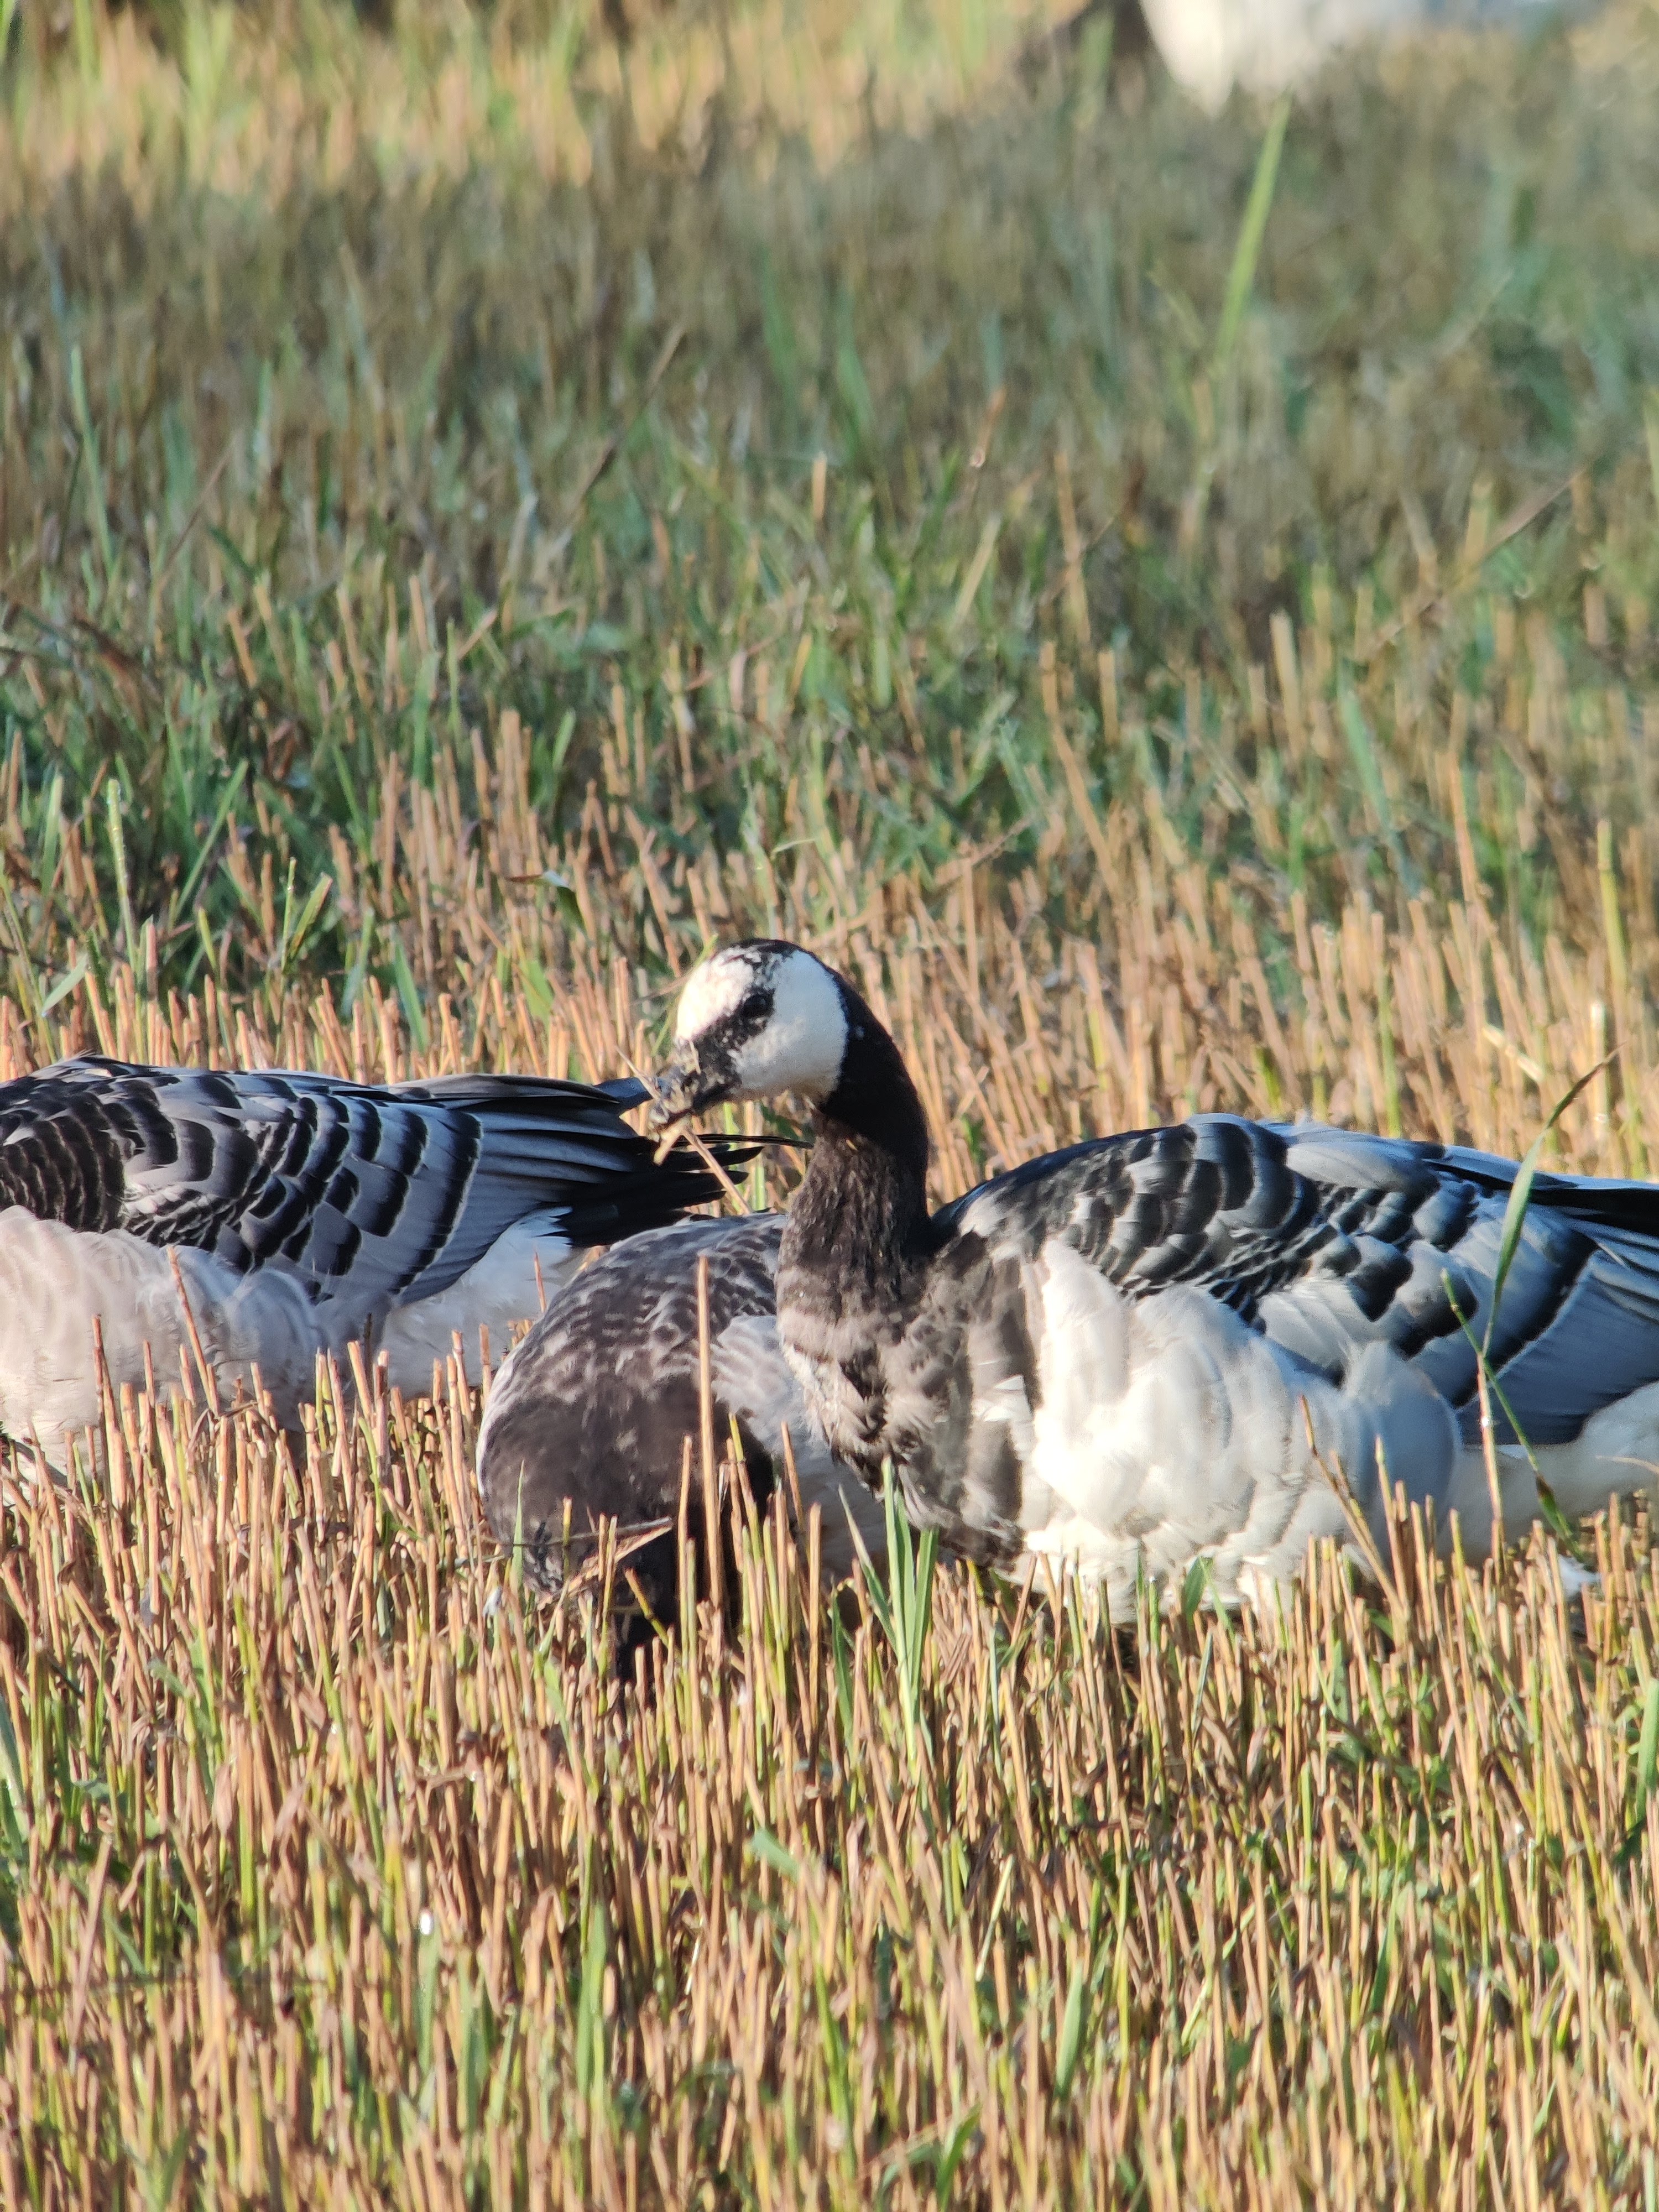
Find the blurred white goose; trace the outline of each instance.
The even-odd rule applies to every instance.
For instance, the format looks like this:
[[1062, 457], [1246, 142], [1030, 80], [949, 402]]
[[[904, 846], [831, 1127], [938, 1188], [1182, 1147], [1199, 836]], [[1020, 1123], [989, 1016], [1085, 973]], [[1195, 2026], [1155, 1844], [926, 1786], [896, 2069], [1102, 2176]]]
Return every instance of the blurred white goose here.
[[[522, 1542], [527, 1573], [548, 1588], [562, 1585], [566, 1504], [580, 1565], [601, 1516], [613, 1516], [626, 1528], [678, 1516], [686, 1439], [697, 1437], [702, 1415], [696, 1267], [708, 1261], [711, 1388], [718, 1438], [737, 1425], [750, 1486], [762, 1505], [785, 1475], [783, 1435], [787, 1428], [804, 1510], [823, 1507], [823, 1563], [830, 1579], [850, 1573], [857, 1550], [849, 1522], [872, 1555], [884, 1547], [883, 1509], [860, 1480], [835, 1459], [778, 1341], [775, 1282], [783, 1221], [767, 1213], [734, 1221], [697, 1219], [633, 1237], [587, 1267], [556, 1296], [496, 1376], [477, 1443], [477, 1480], [489, 1520], [501, 1542]], [[677, 1535], [672, 1529], [629, 1559], [659, 1620], [674, 1618]]]
[[1145, 19], [1159, 53], [1174, 76], [1204, 105], [1218, 110], [1236, 83], [1255, 92], [1276, 90], [1305, 78], [1336, 50], [1367, 41], [1389, 46], [1454, 27], [1528, 33], [1545, 23], [1585, 12], [1582, 6], [1563, 7], [1554, 0], [1144, 0]]
[[225, 1405], [257, 1368], [285, 1425], [312, 1391], [319, 1352], [343, 1356], [354, 1338], [388, 1360], [390, 1382], [410, 1395], [425, 1392], [458, 1331], [475, 1382], [483, 1328], [504, 1352], [511, 1323], [534, 1316], [590, 1246], [664, 1223], [719, 1194], [715, 1179], [696, 1158], [654, 1163], [652, 1148], [621, 1117], [647, 1094], [633, 1080], [597, 1086], [516, 1076], [457, 1077], [391, 1087], [352, 1085], [314, 1074], [146, 1067], [86, 1056], [0, 1085], [0, 1436], [37, 1442], [52, 1465], [65, 1465], [69, 1439], [98, 1419], [93, 1321], [96, 1318], [112, 1384], [143, 1382], [147, 1346], [159, 1388], [178, 1388], [192, 1321]]
[[[1314, 1457], [1339, 1462], [1380, 1530], [1379, 1455], [1413, 1498], [1432, 1502], [1443, 1535], [1455, 1510], [1472, 1552], [1490, 1542], [1492, 1516], [1479, 1425], [1476, 1355], [1456, 1316], [1485, 1336], [1514, 1164], [1468, 1150], [1218, 1116], [1091, 1142], [1037, 1159], [928, 1215], [925, 1115], [894, 1043], [851, 985], [798, 946], [757, 940], [715, 954], [687, 979], [654, 1118], [665, 1124], [721, 1101], [797, 1092], [811, 1103], [818, 1136], [783, 1234], [776, 1286], [780, 1338], [832, 1449], [872, 1482], [890, 1459], [913, 1516], [964, 1555], [1004, 1565], [1049, 1553], [1102, 1584], [1115, 1613], [1131, 1608], [1138, 1575], [1168, 1588], [1202, 1558], [1221, 1601], [1260, 1595], [1295, 1573], [1313, 1536], [1348, 1536], [1340, 1504]], [[1659, 1188], [1540, 1175], [1500, 1302], [1489, 1358], [1506, 1401], [1564, 1510], [1576, 1516], [1646, 1481], [1659, 1454]], [[1518, 1528], [1538, 1511], [1536, 1485], [1514, 1430], [1498, 1427], [1504, 1519]]]

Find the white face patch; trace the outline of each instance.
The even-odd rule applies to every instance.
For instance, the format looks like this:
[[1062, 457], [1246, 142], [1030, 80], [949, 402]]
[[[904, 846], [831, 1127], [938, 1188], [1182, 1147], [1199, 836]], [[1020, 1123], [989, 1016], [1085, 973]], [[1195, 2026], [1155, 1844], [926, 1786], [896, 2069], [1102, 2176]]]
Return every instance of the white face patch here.
[[[686, 980], [676, 1013], [676, 1044], [696, 1047], [704, 1041], [729, 1058], [737, 1098], [760, 1098], [793, 1091], [820, 1102], [832, 1091], [840, 1075], [847, 1042], [847, 1021], [840, 986], [832, 973], [811, 955], [795, 947], [779, 953], [737, 948], [712, 956]], [[722, 1029], [736, 1020], [747, 998], [758, 988], [770, 993], [771, 1014], [752, 1035], [721, 1036]]]
[[692, 1042], [734, 1013], [751, 988], [764, 979], [767, 957], [742, 949], [716, 952], [696, 968], [684, 984], [676, 1011], [675, 1037], [677, 1044]]

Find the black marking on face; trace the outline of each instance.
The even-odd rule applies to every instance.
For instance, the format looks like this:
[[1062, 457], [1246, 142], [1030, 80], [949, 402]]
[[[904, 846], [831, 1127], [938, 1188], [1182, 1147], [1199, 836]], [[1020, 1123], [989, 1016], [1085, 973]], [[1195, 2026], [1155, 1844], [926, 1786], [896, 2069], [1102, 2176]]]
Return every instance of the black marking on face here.
[[707, 1065], [711, 1048], [719, 1049], [731, 1062], [738, 1052], [763, 1031], [775, 1013], [775, 991], [769, 974], [757, 974], [740, 1002], [695, 1040], [701, 1064]]
[[764, 1030], [775, 1014], [775, 997], [769, 973], [773, 963], [769, 960], [754, 974], [739, 1003], [702, 1030], [680, 1042], [675, 1058], [684, 1071], [684, 1102], [688, 1111], [700, 1111], [730, 1098], [739, 1086], [738, 1059], [746, 1047]]

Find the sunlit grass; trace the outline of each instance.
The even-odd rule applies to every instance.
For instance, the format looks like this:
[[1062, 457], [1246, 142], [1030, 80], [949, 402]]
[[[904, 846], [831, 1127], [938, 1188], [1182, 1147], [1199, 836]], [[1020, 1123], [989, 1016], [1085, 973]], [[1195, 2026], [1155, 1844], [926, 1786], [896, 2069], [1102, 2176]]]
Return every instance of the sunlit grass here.
[[1133, 1664], [1078, 1601], [1018, 1607], [941, 1570], [922, 1642], [865, 1597], [837, 1613], [779, 1507], [743, 1538], [735, 1632], [706, 1611], [615, 1680], [595, 1590], [576, 1620], [538, 1609], [483, 1537], [468, 1477], [474, 1409], [463, 1394], [418, 1417], [382, 1402], [342, 1423], [326, 1402], [300, 1464], [250, 1420], [113, 1420], [108, 1492], [6, 1494], [0, 1759], [6, 2185], [21, 2202], [137, 2189], [210, 2200], [755, 2203], [1322, 2201], [1643, 2201], [1655, 2159], [1659, 1607], [1650, 1559], [1626, 1522], [1600, 1537], [1603, 1584], [1577, 1626], [1543, 1550], [1494, 1574], [1425, 1565], [1421, 1531], [1399, 1525], [1394, 1601], [1371, 1612], [1328, 1556], [1279, 1621], [1145, 1615]]
[[[642, 20], [625, 64], [585, 16], [406, 15], [390, 40], [329, 14], [69, 16], [61, 53], [19, 18], [0, 100], [0, 1078], [75, 1048], [406, 1075], [484, 1064], [600, 1076], [654, 1056], [676, 976], [710, 939], [757, 927], [801, 935], [850, 968], [901, 1039], [935, 1129], [938, 1192], [1083, 1133], [1216, 1106], [1524, 1148], [1571, 1081], [1618, 1050], [1562, 1120], [1552, 1159], [1642, 1175], [1659, 1158], [1655, 739], [1659, 738], [1659, 222], [1653, 12], [1628, 6], [1526, 47], [1454, 37], [1338, 70], [1292, 108], [1267, 202], [1265, 112], [1201, 119], [1157, 84], [1114, 92], [1097, 37], [1011, 77], [1016, 12], [780, 9]], [[0, 1512], [0, 2194], [21, 2202], [963, 2203], [1659, 2203], [1659, 1689], [1653, 1526], [1645, 1505], [1589, 1533], [1603, 1583], [1570, 1612], [1547, 1546], [1471, 1575], [1400, 1526], [1380, 1595], [1321, 1560], [1281, 1622], [1177, 1613], [1119, 1647], [1073, 1596], [1018, 1602], [949, 1570], [833, 1607], [813, 1586], [806, 1535], [773, 1518], [741, 1535], [738, 1623], [688, 1620], [635, 1686], [613, 1680], [599, 1605], [556, 1614], [521, 1589], [477, 1516], [466, 1395], [341, 1416], [330, 1392], [301, 1451], [244, 1414], [111, 1407], [101, 1490], [7, 1489]]]

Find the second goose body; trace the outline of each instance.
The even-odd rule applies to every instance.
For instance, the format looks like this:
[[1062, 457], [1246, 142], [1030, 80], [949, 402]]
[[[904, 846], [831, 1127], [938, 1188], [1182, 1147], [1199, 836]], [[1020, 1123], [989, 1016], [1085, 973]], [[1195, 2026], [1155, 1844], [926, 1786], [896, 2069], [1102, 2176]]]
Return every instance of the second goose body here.
[[[526, 1571], [544, 1586], [561, 1587], [567, 1567], [562, 1547], [567, 1520], [581, 1563], [602, 1516], [616, 1517], [626, 1529], [665, 1521], [671, 1526], [629, 1563], [654, 1613], [674, 1618], [678, 1512], [686, 1443], [697, 1440], [701, 1419], [698, 1262], [708, 1264], [711, 1391], [718, 1442], [723, 1449], [735, 1424], [756, 1498], [763, 1504], [784, 1475], [787, 1430], [804, 1510], [823, 1508], [823, 1564], [830, 1580], [852, 1572], [858, 1544], [878, 1554], [884, 1542], [882, 1510], [854, 1474], [833, 1459], [778, 1344], [775, 1281], [782, 1224], [769, 1213], [737, 1220], [695, 1219], [627, 1238], [580, 1273], [557, 1294], [497, 1374], [477, 1441], [477, 1481], [489, 1519], [501, 1542], [523, 1544]], [[701, 1523], [700, 1484], [691, 1506]]]
[[198, 1345], [225, 1403], [258, 1372], [285, 1425], [312, 1392], [319, 1354], [344, 1358], [354, 1338], [387, 1361], [389, 1381], [410, 1396], [425, 1392], [459, 1334], [469, 1372], [477, 1378], [482, 1328], [504, 1352], [510, 1323], [532, 1316], [590, 1248], [664, 1223], [718, 1194], [717, 1179], [696, 1160], [653, 1162], [652, 1146], [621, 1118], [647, 1095], [635, 1080], [597, 1086], [523, 1076], [466, 1076], [380, 1087], [295, 1072], [150, 1067], [86, 1056], [0, 1085], [0, 1438], [37, 1442], [52, 1465], [66, 1466], [71, 1438], [98, 1421], [100, 1387], [92, 1350], [96, 1322], [111, 1382], [175, 1389]]
[[[1035, 1160], [929, 1214], [926, 1117], [894, 1043], [852, 986], [797, 946], [759, 940], [716, 953], [687, 980], [656, 1115], [665, 1122], [722, 1101], [797, 1092], [811, 1104], [817, 1139], [783, 1234], [777, 1281], [780, 1339], [834, 1451], [873, 1483], [890, 1461], [913, 1517], [964, 1555], [1005, 1566], [1048, 1553], [1103, 1585], [1114, 1612], [1130, 1607], [1139, 1577], [1168, 1587], [1202, 1559], [1223, 1601], [1261, 1595], [1297, 1571], [1312, 1537], [1347, 1535], [1342, 1507], [1319, 1462], [1337, 1462], [1380, 1528], [1382, 1466], [1476, 1552], [1491, 1539], [1490, 1486], [1480, 1431], [1475, 1342], [1485, 1339], [1514, 1163], [1459, 1148], [1217, 1115], [1085, 1144]], [[1518, 1528], [1539, 1510], [1528, 1449], [1565, 1511], [1578, 1515], [1644, 1481], [1659, 1450], [1659, 1188], [1540, 1175], [1499, 1305], [1489, 1360], [1520, 1432], [1499, 1418], [1498, 1456], [1505, 1522]]]

